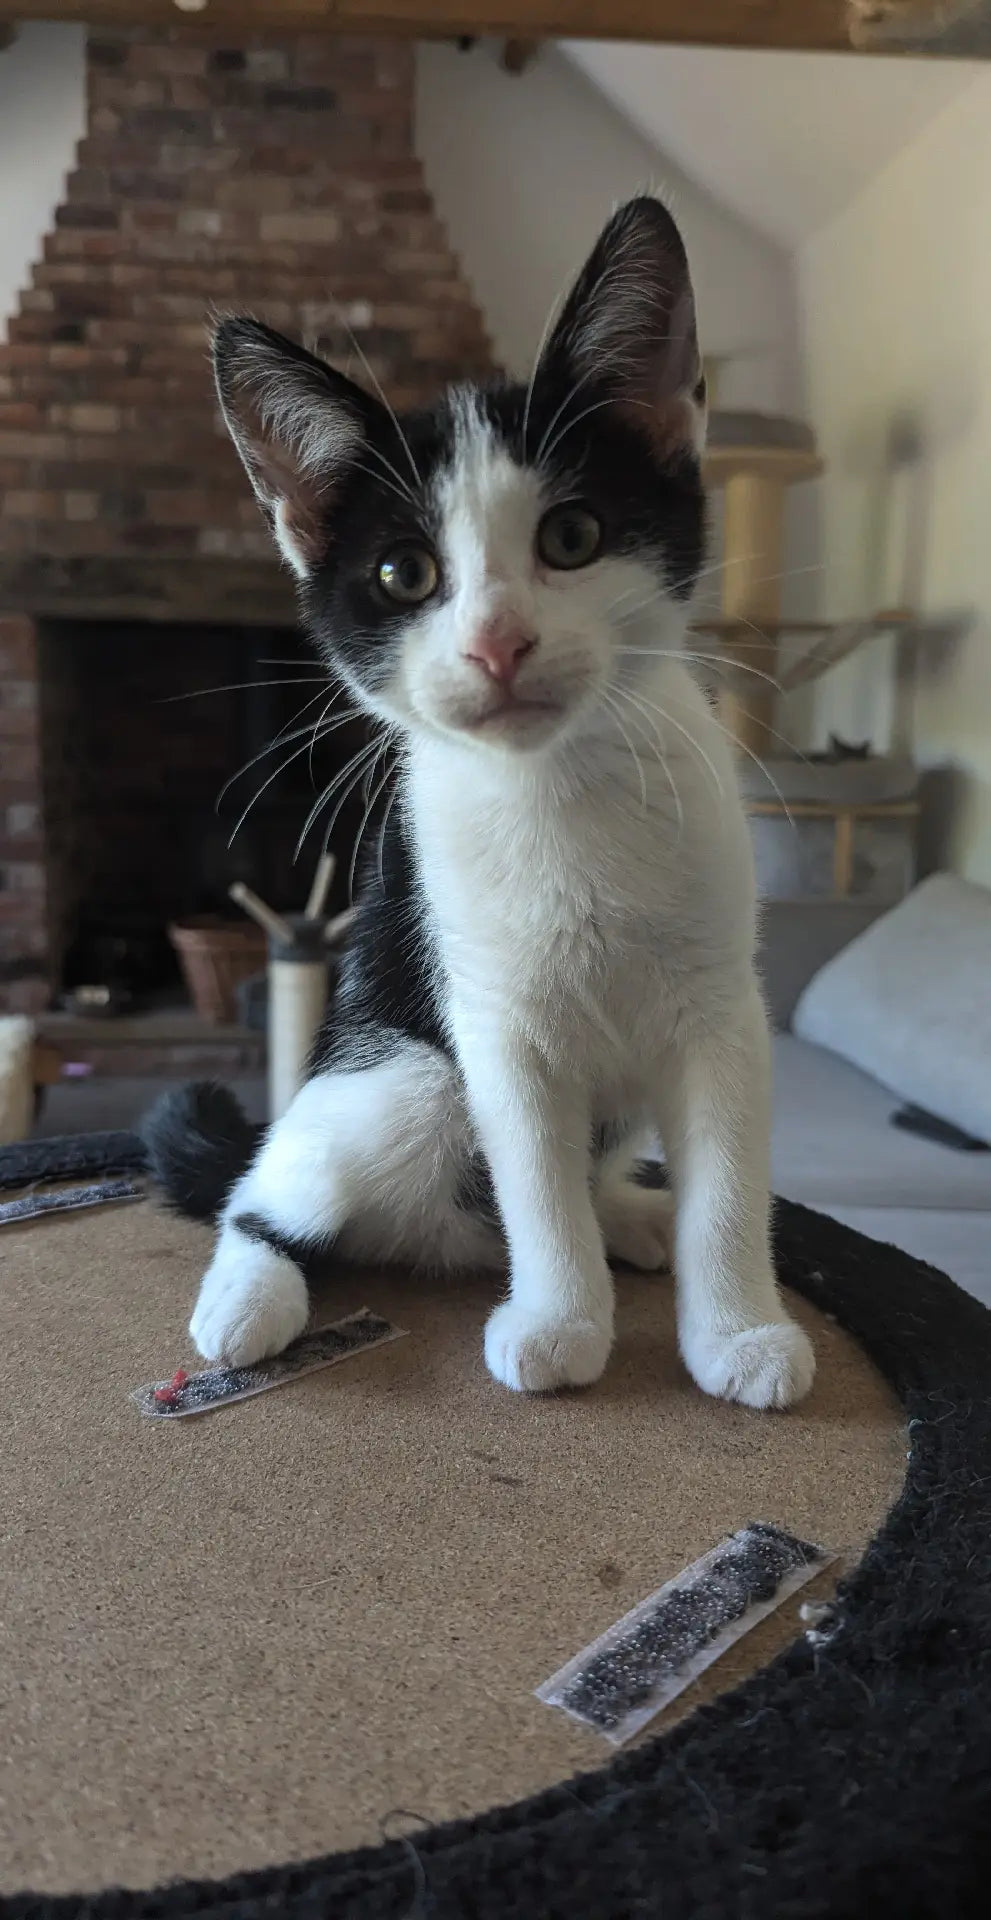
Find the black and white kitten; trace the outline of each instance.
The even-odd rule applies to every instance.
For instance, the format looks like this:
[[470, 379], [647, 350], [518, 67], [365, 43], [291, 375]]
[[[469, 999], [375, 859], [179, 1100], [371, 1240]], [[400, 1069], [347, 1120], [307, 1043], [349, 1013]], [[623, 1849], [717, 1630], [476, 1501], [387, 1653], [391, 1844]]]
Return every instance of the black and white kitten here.
[[[440, 1268], [508, 1266], [509, 1291], [487, 1324], [484, 1353], [494, 1377], [513, 1389], [545, 1389], [597, 1379], [614, 1341], [610, 1256], [649, 1270], [667, 1261], [670, 1198], [628, 1177], [644, 1135], [661, 1134], [673, 1180], [679, 1338], [685, 1362], [702, 1389], [758, 1407], [787, 1406], [810, 1388], [814, 1353], [778, 1299], [768, 1239], [768, 1033], [753, 967], [755, 916], [752, 858], [726, 736], [680, 652], [705, 540], [700, 464], [705, 398], [686, 255], [673, 219], [657, 200], [636, 198], [609, 221], [541, 355], [530, 386], [459, 387], [402, 421], [334, 370], [252, 319], [227, 319], [217, 329], [214, 364], [223, 412], [279, 547], [299, 578], [304, 618], [329, 667], [401, 743], [399, 780], [380, 859], [370, 865], [336, 996], [303, 1088], [240, 1175], [215, 1141], [220, 1234], [190, 1325], [206, 1358], [244, 1364], [279, 1351], [304, 1329], [309, 1305], [300, 1260], [331, 1241], [344, 1257]], [[190, 1178], [202, 1212], [212, 1150], [159, 1129], [158, 1165], [177, 1199]]]

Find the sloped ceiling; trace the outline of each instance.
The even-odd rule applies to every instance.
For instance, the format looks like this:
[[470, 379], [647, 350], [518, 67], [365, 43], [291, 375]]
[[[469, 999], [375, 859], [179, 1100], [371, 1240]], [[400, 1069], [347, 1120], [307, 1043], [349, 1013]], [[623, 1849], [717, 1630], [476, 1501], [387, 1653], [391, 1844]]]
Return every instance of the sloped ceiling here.
[[641, 132], [723, 203], [773, 239], [792, 247], [830, 220], [986, 68], [974, 62], [765, 52], [569, 41], [563, 49]]

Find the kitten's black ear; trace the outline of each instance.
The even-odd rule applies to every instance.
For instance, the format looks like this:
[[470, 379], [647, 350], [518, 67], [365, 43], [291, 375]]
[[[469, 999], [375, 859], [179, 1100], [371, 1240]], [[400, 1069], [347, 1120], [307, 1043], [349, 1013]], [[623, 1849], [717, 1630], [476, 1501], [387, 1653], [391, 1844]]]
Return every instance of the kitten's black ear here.
[[660, 454], [670, 454], [683, 447], [701, 451], [705, 429], [705, 384], [696, 331], [695, 303], [685, 247], [673, 217], [659, 200], [641, 195], [620, 208], [608, 222], [572, 290], [542, 358], [542, 369], [556, 378], [567, 375], [582, 386], [575, 400], [597, 388], [610, 390], [633, 424], [646, 431]]
[[221, 319], [213, 338], [213, 361], [216, 386], [225, 421], [282, 553], [300, 577], [305, 579], [319, 559], [326, 542], [327, 519], [337, 485], [366, 438], [375, 403], [357, 387], [300, 346], [251, 318]]

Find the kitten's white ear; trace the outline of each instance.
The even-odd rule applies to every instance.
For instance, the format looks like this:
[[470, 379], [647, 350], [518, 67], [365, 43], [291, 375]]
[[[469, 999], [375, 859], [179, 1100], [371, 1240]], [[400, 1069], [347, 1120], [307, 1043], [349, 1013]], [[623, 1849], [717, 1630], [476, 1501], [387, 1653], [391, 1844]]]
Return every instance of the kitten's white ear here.
[[257, 497], [271, 525], [278, 546], [298, 576], [305, 579], [322, 556], [334, 491], [366, 437], [368, 413], [374, 404], [356, 386], [295, 343], [251, 318], [221, 319], [213, 337], [214, 374], [222, 412]]
[[582, 382], [582, 392], [599, 386], [611, 390], [632, 423], [648, 433], [659, 454], [669, 454], [686, 447], [700, 452], [704, 440], [706, 408], [705, 382], [697, 337], [695, 303], [685, 247], [673, 217], [659, 200], [641, 195], [621, 207], [608, 222], [572, 290], [542, 358], [544, 372]]

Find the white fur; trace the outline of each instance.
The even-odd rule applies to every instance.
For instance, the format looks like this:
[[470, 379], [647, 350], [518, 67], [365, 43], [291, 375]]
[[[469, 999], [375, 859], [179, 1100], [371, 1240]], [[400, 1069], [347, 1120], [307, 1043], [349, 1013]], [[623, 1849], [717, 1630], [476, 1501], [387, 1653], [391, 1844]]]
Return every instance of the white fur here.
[[[807, 1391], [815, 1369], [811, 1346], [780, 1305], [768, 1241], [768, 1035], [753, 968], [755, 908], [751, 850], [726, 736], [676, 651], [686, 617], [642, 562], [609, 557], [576, 573], [548, 573], [535, 558], [534, 530], [549, 501], [535, 472], [518, 468], [465, 400], [453, 468], [441, 487], [446, 598], [412, 622], [391, 683], [375, 702], [408, 736], [406, 804], [439, 962], [438, 985], [456, 1061], [404, 1042], [386, 1062], [317, 1077], [304, 1088], [232, 1195], [191, 1330], [208, 1357], [244, 1359], [274, 1350], [300, 1322], [301, 1300], [280, 1269], [288, 1263], [245, 1237], [232, 1222], [244, 1209], [259, 1211], [285, 1235], [335, 1239], [342, 1255], [448, 1266], [500, 1262], [502, 1242], [455, 1203], [467, 1153], [480, 1144], [490, 1167], [508, 1248], [509, 1294], [488, 1322], [485, 1355], [495, 1377], [516, 1390], [584, 1384], [601, 1374], [613, 1339], [613, 1288], [606, 1251], [651, 1268], [667, 1257], [666, 1201], [628, 1186], [607, 1166], [593, 1185], [588, 1144], [593, 1123], [632, 1119], [661, 1131], [673, 1177], [679, 1341], [686, 1364], [704, 1390], [759, 1407], [786, 1406]], [[515, 687], [534, 707], [517, 713], [466, 654], [479, 622], [506, 611], [540, 638]]]

